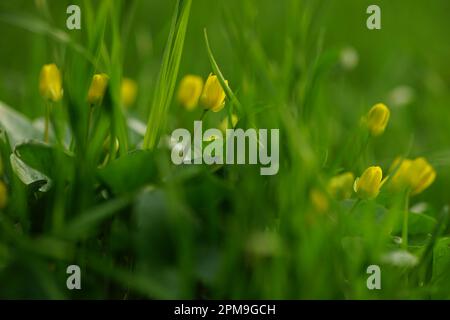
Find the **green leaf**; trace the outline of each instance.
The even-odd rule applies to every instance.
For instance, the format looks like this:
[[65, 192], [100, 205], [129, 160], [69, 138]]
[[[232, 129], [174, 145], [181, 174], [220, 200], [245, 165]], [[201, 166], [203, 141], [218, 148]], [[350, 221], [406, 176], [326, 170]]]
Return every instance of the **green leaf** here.
[[[436, 224], [436, 219], [428, 215], [422, 213], [418, 213], [410, 212], [408, 219], [408, 233], [410, 236], [427, 234], [432, 233]], [[402, 225], [400, 221], [399, 221], [393, 230], [395, 234], [400, 233], [402, 229]]]
[[0, 128], [6, 131], [10, 140], [10, 142], [13, 147], [18, 143], [22, 142], [26, 140], [35, 139], [42, 139], [43, 133], [34, 127], [31, 121], [23, 115], [0, 101]]
[[20, 13], [12, 12], [2, 12], [0, 15], [0, 20], [9, 24], [14, 25], [34, 33], [48, 36], [54, 40], [71, 47], [80, 54], [86, 59], [95, 65], [95, 58], [82, 46], [78, 43], [72, 40], [69, 34], [61, 29], [58, 29], [53, 26], [51, 26], [45, 21], [30, 15]]
[[98, 173], [100, 180], [106, 184], [115, 194], [130, 193], [148, 184], [157, 182], [158, 177], [157, 173], [154, 153], [150, 151], [145, 151], [139, 150], [128, 154], [117, 159], [108, 164], [106, 167], [99, 169]]
[[94, 207], [88, 210], [75, 218], [69, 225], [67, 229], [65, 234], [72, 238], [76, 238], [82, 236], [87, 236], [90, 231], [94, 229], [102, 222], [118, 213], [129, 205], [132, 199], [125, 197], [111, 200]]
[[446, 237], [438, 240], [434, 246], [433, 255], [433, 261], [432, 282], [436, 284], [438, 283], [443, 285], [444, 288], [446, 288], [446, 292], [443, 297], [432, 297], [435, 298], [450, 298], [450, 290], [448, 289], [448, 285], [450, 282], [450, 273], [448, 272], [450, 269], [450, 237]]
[[[64, 172], [71, 172], [74, 165], [74, 158], [70, 155], [49, 145], [35, 141], [30, 141], [17, 145], [14, 150], [14, 154], [29, 166], [53, 179], [55, 179], [60, 172], [55, 164], [58, 156], [61, 163], [64, 163]], [[69, 178], [68, 174], [64, 177]]]
[[40, 172], [30, 167], [14, 154], [11, 154], [10, 159], [12, 169], [18, 178], [26, 185], [32, 190], [36, 191], [37, 190], [44, 192], [48, 191], [51, 187], [52, 184], [51, 179]]

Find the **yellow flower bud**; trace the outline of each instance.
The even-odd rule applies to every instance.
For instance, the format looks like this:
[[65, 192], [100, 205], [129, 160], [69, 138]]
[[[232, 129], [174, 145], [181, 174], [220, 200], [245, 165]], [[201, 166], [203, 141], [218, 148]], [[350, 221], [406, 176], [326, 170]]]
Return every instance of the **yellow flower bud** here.
[[8, 193], [7, 188], [4, 182], [2, 181], [0, 181], [0, 210], [5, 208], [8, 202]]
[[398, 191], [406, 188], [410, 186], [409, 177], [410, 174], [409, 171], [412, 160], [408, 159], [404, 159], [400, 157], [397, 157], [392, 164], [389, 170], [390, 175], [389, 182], [389, 187], [391, 190]]
[[136, 82], [133, 80], [128, 78], [124, 78], [121, 83], [121, 99], [122, 105], [128, 108], [129, 107], [133, 105], [136, 99], [138, 87]]
[[382, 169], [378, 166], [371, 166], [364, 171], [361, 177], [357, 178], [354, 183], [354, 190], [360, 198], [365, 199], [373, 199], [377, 197], [379, 193], [380, 189], [384, 182], [382, 179]]
[[333, 177], [329, 180], [328, 187], [328, 192], [334, 197], [338, 199], [347, 199], [351, 197], [352, 193], [352, 189], [355, 178], [353, 173], [349, 172], [346, 172]]
[[188, 110], [193, 110], [198, 104], [199, 99], [202, 92], [203, 86], [203, 80], [201, 77], [194, 75], [186, 75], [181, 81], [179, 86], [177, 99], [179, 103]]
[[310, 195], [310, 200], [313, 207], [316, 212], [323, 213], [329, 210], [329, 204], [328, 199], [324, 192], [318, 189], [315, 188], [311, 190]]
[[366, 121], [367, 121], [367, 126], [372, 136], [376, 136], [381, 135], [384, 131], [388, 123], [390, 115], [390, 111], [386, 105], [382, 103], [378, 103], [372, 107], [368, 113]]
[[411, 196], [420, 193], [432, 184], [436, 177], [436, 173], [434, 169], [424, 158], [421, 157], [414, 160], [397, 158], [392, 165], [390, 171], [394, 172], [390, 180], [390, 186], [392, 190], [397, 191], [408, 188], [411, 190]]
[[[226, 132], [226, 130], [230, 128], [229, 123], [229, 118], [227, 115], [222, 121], [219, 126], [219, 129], [224, 132]], [[232, 114], [231, 117], [231, 126], [233, 129], [236, 125], [238, 121], [238, 118], [236, 114]]]
[[411, 195], [419, 194], [420, 193], [427, 188], [434, 182], [436, 175], [434, 168], [422, 157], [412, 160], [410, 167], [410, 171]]
[[40, 93], [43, 98], [55, 102], [61, 100], [63, 94], [62, 85], [62, 81], [61, 74], [58, 68], [55, 64], [46, 64], [41, 68], [39, 87]]
[[[221, 110], [224, 106], [224, 102], [226, 95], [216, 75], [210, 74], [208, 77], [202, 93], [201, 100], [202, 105], [207, 109], [211, 109], [213, 112], [217, 112]], [[228, 85], [228, 81], [224, 82]]]
[[103, 74], [96, 74], [93, 76], [91, 84], [88, 93], [88, 101], [91, 105], [100, 104], [103, 99], [108, 83], [109, 78], [106, 74], [102, 73]]

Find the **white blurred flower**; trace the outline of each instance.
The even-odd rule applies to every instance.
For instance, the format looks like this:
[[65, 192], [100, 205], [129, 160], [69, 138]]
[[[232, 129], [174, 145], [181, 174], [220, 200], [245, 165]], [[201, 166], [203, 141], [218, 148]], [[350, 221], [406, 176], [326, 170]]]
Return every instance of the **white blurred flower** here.
[[387, 264], [398, 267], [414, 267], [418, 262], [418, 258], [414, 255], [405, 250], [396, 250], [390, 252], [386, 254], [382, 257], [382, 261]]
[[415, 94], [413, 89], [409, 86], [405, 85], [401, 85], [401, 86], [396, 87], [390, 91], [388, 99], [390, 105], [393, 106], [401, 107], [406, 105], [412, 102], [414, 98]]
[[419, 213], [424, 213], [428, 208], [429, 207], [427, 203], [425, 202], [421, 202], [414, 205], [414, 206], [410, 208], [410, 212], [416, 213], [421, 214]]
[[340, 55], [340, 62], [343, 68], [347, 70], [351, 70], [355, 68], [358, 64], [359, 60], [359, 56], [357, 50], [352, 47], [346, 47], [341, 50]]

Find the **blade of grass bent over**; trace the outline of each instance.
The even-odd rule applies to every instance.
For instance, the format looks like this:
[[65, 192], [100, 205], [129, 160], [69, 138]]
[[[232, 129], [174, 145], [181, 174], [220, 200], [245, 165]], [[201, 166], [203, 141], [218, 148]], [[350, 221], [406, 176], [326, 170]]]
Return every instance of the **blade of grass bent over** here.
[[213, 71], [216, 75], [218, 77], [219, 81], [227, 96], [233, 104], [237, 107], [239, 111], [243, 111], [241, 105], [239, 101], [236, 97], [233, 92], [227, 84], [225, 79], [213, 55], [208, 39], [206, 27], [204, 30], [204, 36], [208, 54]]

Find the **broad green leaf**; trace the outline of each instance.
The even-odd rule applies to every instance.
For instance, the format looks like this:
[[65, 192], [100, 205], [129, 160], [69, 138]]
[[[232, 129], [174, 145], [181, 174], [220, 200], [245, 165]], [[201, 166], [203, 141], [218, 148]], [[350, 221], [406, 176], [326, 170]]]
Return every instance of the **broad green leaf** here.
[[[62, 173], [68, 173], [72, 171], [74, 164], [74, 158], [65, 152], [59, 150], [54, 147], [47, 144], [35, 141], [30, 141], [16, 145], [13, 153], [29, 166], [37, 170], [43, 174], [53, 178]], [[57, 163], [62, 163], [65, 164], [58, 169]], [[67, 178], [70, 176], [66, 175], [64, 176]]]
[[10, 140], [10, 142], [13, 147], [18, 143], [22, 142], [26, 140], [35, 139], [42, 139], [43, 133], [34, 127], [31, 121], [23, 115], [0, 101], [0, 128], [6, 131]]
[[155, 183], [158, 179], [155, 160], [153, 152], [140, 150], [132, 152], [117, 159], [108, 164], [106, 167], [99, 169], [98, 173], [100, 180], [106, 184], [115, 194], [125, 193], [130, 193], [148, 184]]
[[434, 247], [433, 254], [433, 279], [437, 279], [447, 274], [447, 277], [449, 277], [448, 271], [450, 267], [450, 237], [446, 237], [439, 239], [436, 243]]
[[51, 179], [42, 173], [30, 167], [14, 154], [11, 154], [10, 159], [12, 169], [19, 179], [32, 190], [38, 190], [42, 192], [46, 192], [50, 189], [52, 184]]
[[[436, 219], [428, 215], [422, 213], [418, 213], [410, 212], [408, 219], [408, 234], [412, 236], [415, 235], [425, 234], [432, 233], [436, 224]], [[402, 227], [400, 220], [394, 228], [394, 233], [401, 233]]]

